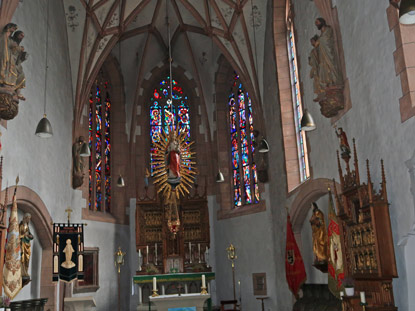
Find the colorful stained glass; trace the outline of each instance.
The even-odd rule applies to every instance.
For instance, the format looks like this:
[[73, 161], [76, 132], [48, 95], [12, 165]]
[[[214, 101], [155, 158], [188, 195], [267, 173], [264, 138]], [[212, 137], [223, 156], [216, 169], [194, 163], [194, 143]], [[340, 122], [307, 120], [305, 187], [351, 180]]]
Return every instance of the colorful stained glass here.
[[[110, 212], [111, 198], [111, 169], [110, 165], [111, 159], [111, 151], [110, 132], [111, 104], [108, 93], [108, 91], [104, 100], [102, 96], [100, 87], [96, 86], [93, 97], [92, 93], [89, 102], [89, 145], [91, 152], [89, 163], [89, 209], [96, 211], [101, 211]], [[104, 88], [108, 88], [108, 83], [104, 83]]]
[[[188, 98], [185, 94], [182, 88], [177, 81], [172, 80], [172, 94], [170, 91], [170, 77], [168, 76], [159, 83], [158, 89], [156, 88], [153, 93], [153, 97], [151, 98], [150, 113], [150, 134], [152, 155], [154, 151], [153, 142], [158, 142], [160, 139], [160, 135], [162, 130], [168, 134], [173, 126], [174, 126], [187, 133], [187, 142], [190, 142], [190, 111], [187, 102]], [[152, 174], [155, 169], [154, 158], [150, 154], [151, 172]], [[173, 96], [173, 102], [170, 101], [170, 96]]]
[[288, 35], [289, 42], [288, 46], [289, 50], [289, 55], [291, 78], [292, 93], [294, 113], [294, 119], [296, 134], [297, 142], [298, 160], [300, 171], [301, 182], [305, 181], [309, 177], [308, 164], [308, 156], [305, 143], [304, 145], [305, 135], [301, 128], [302, 107], [301, 104], [301, 95], [298, 77], [298, 72], [296, 64], [297, 63], [296, 56], [294, 34], [292, 28], [292, 24], [290, 30], [289, 28]]
[[[256, 167], [253, 161], [255, 151], [254, 142], [255, 139], [254, 132], [252, 108], [252, 103], [248, 93], [244, 91], [243, 87], [239, 80], [239, 76], [235, 73], [232, 92], [229, 97], [229, 116], [231, 140], [231, 147], [234, 195], [234, 206], [238, 207], [244, 204], [259, 203], [259, 191]], [[234, 94], [238, 94], [236, 103]], [[243, 184], [240, 180], [241, 175], [243, 179]]]

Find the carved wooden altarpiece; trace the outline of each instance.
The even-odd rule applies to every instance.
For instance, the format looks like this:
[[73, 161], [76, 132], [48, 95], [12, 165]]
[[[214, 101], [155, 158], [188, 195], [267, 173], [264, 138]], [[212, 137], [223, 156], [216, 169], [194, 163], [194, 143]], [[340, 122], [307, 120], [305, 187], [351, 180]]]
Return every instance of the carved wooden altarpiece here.
[[208, 209], [206, 194], [206, 188], [204, 194], [200, 196], [196, 187], [194, 193], [181, 198], [178, 203], [180, 220], [182, 225], [176, 236], [170, 231], [167, 225], [168, 219], [168, 210], [164, 204], [162, 195], [156, 195], [152, 198], [147, 197], [147, 190], [145, 197], [137, 201], [136, 210], [136, 248], [143, 256], [142, 270], [136, 273], [141, 275], [150, 274], [193, 272], [212, 271], [207, 262], [205, 255], [206, 250], [210, 248], [210, 233]]
[[382, 178], [379, 191], [374, 189], [370, 174], [369, 163], [367, 159], [367, 183], [361, 183], [355, 142], [353, 139], [354, 157], [354, 170], [350, 170], [349, 159], [345, 159], [347, 172], [343, 173], [338, 152], [337, 155], [338, 165], [341, 188], [339, 192], [335, 189], [335, 195], [338, 213], [338, 217], [341, 221], [343, 256], [345, 275], [351, 277], [355, 280], [355, 296], [343, 298], [344, 311], [362, 310], [359, 292], [365, 292], [368, 305], [366, 310], [389, 311], [396, 310], [393, 293], [392, 279], [398, 277], [397, 272], [392, 234], [383, 161], [381, 161], [381, 174]]

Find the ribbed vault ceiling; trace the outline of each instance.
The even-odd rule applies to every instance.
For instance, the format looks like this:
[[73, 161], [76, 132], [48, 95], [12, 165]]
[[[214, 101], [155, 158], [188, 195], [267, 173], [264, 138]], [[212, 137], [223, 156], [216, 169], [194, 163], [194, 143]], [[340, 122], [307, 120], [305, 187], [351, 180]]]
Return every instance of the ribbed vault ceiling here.
[[[96, 75], [107, 55], [112, 52], [120, 61], [122, 68], [126, 87], [127, 97], [136, 98], [141, 82], [151, 70], [161, 62], [165, 62], [168, 56], [168, 34], [166, 16], [168, 16], [170, 27], [173, 63], [186, 69], [198, 85], [198, 91], [205, 101], [211, 99], [204, 94], [213, 92], [212, 86], [206, 84], [213, 84], [214, 69], [217, 57], [221, 52], [241, 76], [254, 101], [259, 101], [263, 61], [263, 53], [267, 0], [64, 0], [73, 80], [76, 91], [76, 122], [79, 122], [82, 113], [83, 103], [89, 94], [89, 90]], [[121, 40], [121, 47], [117, 44]]]

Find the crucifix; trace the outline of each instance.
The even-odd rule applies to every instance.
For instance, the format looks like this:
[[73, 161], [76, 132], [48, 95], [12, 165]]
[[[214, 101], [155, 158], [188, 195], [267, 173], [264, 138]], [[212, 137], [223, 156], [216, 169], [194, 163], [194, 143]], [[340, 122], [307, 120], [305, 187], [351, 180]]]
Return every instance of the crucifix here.
[[69, 207], [64, 211], [68, 213], [68, 217], [67, 215], [68, 221], [68, 225], [70, 222], [70, 216], [72, 211], [73, 213], [73, 210]]

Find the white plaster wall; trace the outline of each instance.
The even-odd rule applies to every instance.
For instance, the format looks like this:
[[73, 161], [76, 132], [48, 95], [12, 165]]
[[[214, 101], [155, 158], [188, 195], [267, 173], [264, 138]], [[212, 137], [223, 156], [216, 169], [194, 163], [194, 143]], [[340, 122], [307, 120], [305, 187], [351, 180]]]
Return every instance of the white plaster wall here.
[[[95, 297], [99, 310], [115, 310], [117, 302], [117, 275], [114, 263], [114, 253], [119, 245], [129, 253], [129, 230], [127, 226], [81, 220], [81, 208], [86, 207], [86, 201], [81, 198], [80, 190], [72, 190], [70, 183], [72, 160], [71, 156], [73, 107], [71, 81], [65, 20], [62, 1], [48, 1], [50, 6], [50, 16], [47, 94], [47, 112], [54, 134], [52, 138], [42, 139], [34, 135], [36, 125], [43, 115], [46, 29], [46, 0], [20, 2], [13, 20], [26, 35], [22, 44], [30, 55], [28, 60], [23, 65], [26, 75], [27, 85], [23, 93], [27, 100], [20, 103], [20, 110], [18, 116], [7, 124], [7, 129], [1, 127], [4, 163], [3, 187], [14, 184], [15, 177], [20, 174], [20, 184], [28, 187], [38, 194], [43, 201], [55, 222], [66, 221], [65, 209], [69, 206], [74, 210], [71, 222], [84, 222], [88, 224], [85, 230], [85, 247], [99, 247], [99, 277], [100, 289], [95, 293], [87, 293]], [[121, 273], [122, 306], [129, 306], [130, 276], [129, 261], [128, 257]], [[37, 298], [40, 290], [32, 286], [29, 292], [25, 287], [16, 299]], [[32, 284], [40, 283], [40, 272], [34, 271]], [[34, 252], [36, 258], [42, 255], [35, 243]], [[40, 259], [36, 259], [36, 264], [40, 264]]]
[[[413, 134], [414, 118], [401, 124], [398, 99], [402, 96], [399, 77], [396, 77], [393, 57], [393, 53], [396, 48], [394, 36], [389, 30], [386, 14], [386, 9], [389, 5], [388, 1], [351, 1], [336, 1], [338, 11], [344, 49], [347, 75], [349, 79], [353, 108], [336, 124], [347, 132], [350, 141], [355, 136], [360, 163], [361, 179], [366, 181], [364, 161], [368, 157], [371, 162], [372, 181], [377, 189], [381, 178], [379, 159], [384, 159], [391, 218], [399, 278], [394, 281], [394, 292], [396, 305], [402, 310], [412, 310], [415, 306], [414, 302], [408, 303], [408, 294], [415, 291], [415, 278], [406, 273], [412, 270], [413, 260], [405, 261], [404, 252], [413, 253], [413, 245], [409, 244], [405, 247], [396, 246], [398, 240], [408, 232], [414, 220], [412, 199], [410, 191], [409, 175], [404, 162], [412, 156], [415, 139]], [[320, 114], [318, 105], [313, 102], [312, 81], [308, 78], [309, 70], [307, 58], [310, 51], [309, 39], [318, 32], [314, 25], [314, 21], [318, 14], [313, 2], [306, 0], [295, 0], [294, 5], [301, 79], [303, 83], [304, 99], [317, 124], [317, 129], [307, 135], [311, 146], [310, 160], [314, 177], [338, 178], [335, 151], [338, 147], [338, 142], [330, 121]]]
[[[3, 187], [14, 184], [16, 176], [20, 174], [20, 184], [28, 187], [38, 194], [45, 204], [53, 219], [63, 219], [64, 209], [71, 204], [70, 174], [71, 158], [71, 137], [72, 99], [70, 73], [67, 50], [66, 29], [64, 21], [62, 3], [58, 1], [50, 1], [49, 40], [48, 56], [47, 107], [48, 118], [52, 125], [54, 136], [49, 139], [42, 139], [34, 135], [37, 124], [42, 117], [43, 113], [46, 59], [46, 0], [20, 2], [12, 20], [26, 33], [22, 44], [30, 56], [23, 66], [26, 76], [26, 88], [22, 93], [28, 100], [20, 102], [18, 116], [13, 120], [7, 122], [7, 129], [1, 127], [4, 162]], [[31, 285], [31, 290], [24, 288], [16, 299], [39, 298], [39, 289]], [[40, 259], [41, 253], [35, 242], [33, 251], [35, 256], [33, 260], [40, 265]], [[32, 284], [38, 284], [40, 280], [40, 273], [36, 271], [32, 277]]]

